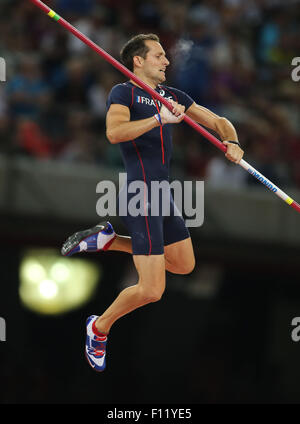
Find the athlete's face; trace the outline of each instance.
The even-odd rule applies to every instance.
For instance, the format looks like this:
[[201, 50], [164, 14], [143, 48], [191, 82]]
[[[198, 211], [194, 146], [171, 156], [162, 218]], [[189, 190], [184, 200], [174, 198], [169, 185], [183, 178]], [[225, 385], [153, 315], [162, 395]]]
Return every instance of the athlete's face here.
[[165, 72], [167, 67], [170, 63], [166, 57], [165, 52], [160, 43], [153, 40], [146, 40], [145, 43], [149, 49], [145, 59], [141, 58], [140, 66], [139, 70], [143, 73], [146, 78], [154, 82], [154, 84], [158, 84], [164, 82], [166, 79]]

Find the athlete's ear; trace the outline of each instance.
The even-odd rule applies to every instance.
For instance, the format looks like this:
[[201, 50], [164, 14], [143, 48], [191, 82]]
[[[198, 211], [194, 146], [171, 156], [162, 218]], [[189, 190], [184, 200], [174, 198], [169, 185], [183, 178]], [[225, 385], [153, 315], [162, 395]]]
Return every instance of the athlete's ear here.
[[138, 67], [139, 69], [142, 65], [144, 60], [141, 56], [134, 56], [133, 58], [133, 62], [134, 66]]

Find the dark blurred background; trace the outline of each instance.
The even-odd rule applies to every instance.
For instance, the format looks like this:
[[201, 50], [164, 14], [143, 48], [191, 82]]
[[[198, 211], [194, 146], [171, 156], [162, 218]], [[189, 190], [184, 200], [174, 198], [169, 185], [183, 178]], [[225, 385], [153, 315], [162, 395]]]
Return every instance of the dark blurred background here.
[[[98, 221], [96, 184], [104, 179], [118, 182], [118, 174], [123, 168], [118, 146], [111, 146], [105, 137], [105, 101], [112, 86], [125, 80], [123, 76], [28, 1], [0, 0], [0, 56], [6, 60], [6, 82], [0, 82], [0, 260], [2, 271], [0, 290], [0, 316], [6, 321], [6, 341], [0, 341], [0, 403], [264, 403], [299, 403], [300, 343], [292, 339], [292, 319], [300, 315], [299, 259], [300, 247], [299, 215], [239, 167], [228, 162], [218, 150], [185, 124], [176, 127], [174, 135], [173, 179], [205, 181], [205, 218], [202, 227], [190, 229], [197, 261], [196, 269], [188, 276], [167, 275], [167, 290], [160, 302], [143, 307], [118, 321], [112, 330], [109, 342], [107, 370], [102, 374], [94, 373], [84, 360], [85, 319], [91, 314], [100, 314], [126, 285], [135, 283], [137, 278], [130, 255], [113, 252], [86, 255], [70, 259], [60, 258], [60, 245], [74, 231], [92, 226]], [[292, 80], [292, 59], [300, 55], [300, 1], [252, 0], [168, 1], [148, 0], [51, 0], [48, 5], [118, 60], [121, 47], [129, 37], [141, 32], [158, 34], [171, 62], [167, 83], [188, 92], [196, 102], [229, 119], [236, 127], [246, 160], [296, 200], [300, 201], [300, 102], [300, 83]], [[119, 233], [127, 233], [117, 217], [110, 219]]]

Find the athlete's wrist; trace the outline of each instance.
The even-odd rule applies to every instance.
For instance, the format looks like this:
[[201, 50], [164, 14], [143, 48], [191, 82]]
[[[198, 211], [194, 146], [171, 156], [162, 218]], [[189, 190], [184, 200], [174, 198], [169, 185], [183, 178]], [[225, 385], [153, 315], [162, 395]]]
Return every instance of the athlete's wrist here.
[[164, 124], [161, 116], [160, 113], [158, 113], [154, 115], [155, 120], [156, 120], [159, 125], [159, 126], [163, 126]]
[[[239, 146], [240, 148], [241, 146], [241, 145], [238, 140], [230, 141], [232, 140], [226, 140], [227, 143], [235, 144]], [[224, 144], [224, 141], [223, 142]]]

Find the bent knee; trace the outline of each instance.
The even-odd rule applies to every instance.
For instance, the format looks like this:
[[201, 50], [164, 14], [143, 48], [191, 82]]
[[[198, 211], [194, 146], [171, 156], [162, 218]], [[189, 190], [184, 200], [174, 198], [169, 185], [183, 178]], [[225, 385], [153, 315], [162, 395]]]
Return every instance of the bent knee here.
[[141, 299], [144, 304], [156, 302], [160, 300], [164, 292], [164, 289], [152, 289], [154, 288], [148, 289], [141, 288], [140, 293]]
[[195, 260], [194, 260], [184, 264], [180, 264], [176, 273], [179, 274], [185, 275], [189, 274], [194, 270], [195, 266]]
[[145, 293], [145, 299], [147, 303], [151, 303], [156, 302], [160, 300], [161, 300], [162, 296], [164, 292], [164, 290], [156, 290], [158, 291], [153, 290], [155, 291], [150, 291]]
[[147, 297], [148, 301], [147, 303], [152, 303], [157, 302], [162, 299], [163, 292], [161, 293], [155, 293], [149, 294], [151, 295]]

